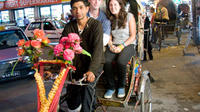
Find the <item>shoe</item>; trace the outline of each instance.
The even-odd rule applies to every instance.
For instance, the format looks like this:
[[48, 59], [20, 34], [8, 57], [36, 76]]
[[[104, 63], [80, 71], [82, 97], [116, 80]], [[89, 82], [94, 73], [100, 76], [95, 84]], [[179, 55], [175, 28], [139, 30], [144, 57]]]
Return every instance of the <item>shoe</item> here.
[[107, 99], [112, 98], [113, 93], [114, 95], [115, 90], [108, 89], [104, 95], [104, 99], [105, 98]]
[[117, 97], [120, 98], [121, 98], [125, 97], [125, 89], [124, 88], [120, 88], [118, 89], [118, 93]]

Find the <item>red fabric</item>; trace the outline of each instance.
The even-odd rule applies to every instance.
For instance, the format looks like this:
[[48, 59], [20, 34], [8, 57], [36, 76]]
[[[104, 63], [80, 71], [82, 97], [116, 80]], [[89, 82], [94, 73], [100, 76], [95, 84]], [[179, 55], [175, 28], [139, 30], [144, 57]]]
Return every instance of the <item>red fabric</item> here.
[[63, 77], [58, 89], [52, 102], [52, 104], [51, 104], [48, 112], [57, 112], [57, 106], [59, 101], [60, 95], [61, 92], [65, 81], [69, 70], [69, 67], [67, 67], [67, 69]]
[[[62, 89], [64, 85], [64, 83], [68, 74], [70, 68], [75, 69], [73, 68], [70, 66], [71, 67], [67, 67], [67, 69], [64, 75], [58, 88], [58, 90], [57, 90], [52, 102], [48, 111], [49, 112], [57, 112], [57, 106], [59, 101], [60, 95], [62, 91]], [[40, 112], [41, 104], [40, 102], [39, 89], [37, 84], [37, 104], [38, 102], [37, 107], [37, 111]], [[39, 63], [40, 65], [40, 75], [43, 76], [43, 71], [44, 73], [43, 69], [44, 71], [44, 66], [42, 66], [46, 63], [50, 63], [48, 62], [41, 62]], [[57, 64], [61, 64], [62, 68], [61, 66], [61, 70], [63, 70], [65, 66], [65, 64], [59, 63], [55, 63]]]

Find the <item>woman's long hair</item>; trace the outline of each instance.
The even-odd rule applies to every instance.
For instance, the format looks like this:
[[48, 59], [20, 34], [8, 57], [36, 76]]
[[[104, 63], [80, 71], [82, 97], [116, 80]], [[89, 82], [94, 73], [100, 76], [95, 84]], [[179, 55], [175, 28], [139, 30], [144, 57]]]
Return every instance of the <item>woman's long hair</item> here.
[[[109, 8], [109, 4], [111, 0], [109, 0], [108, 4], [107, 5], [107, 15], [111, 22], [111, 27], [113, 31], [116, 27], [118, 25], [118, 28], [125, 28], [126, 26], [127, 16], [127, 12], [125, 10], [125, 6], [124, 1], [120, 0], [115, 0], [118, 1], [119, 4], [121, 8], [118, 15], [118, 18], [115, 17], [111, 12]], [[117, 22], [118, 24], [116, 24]]]

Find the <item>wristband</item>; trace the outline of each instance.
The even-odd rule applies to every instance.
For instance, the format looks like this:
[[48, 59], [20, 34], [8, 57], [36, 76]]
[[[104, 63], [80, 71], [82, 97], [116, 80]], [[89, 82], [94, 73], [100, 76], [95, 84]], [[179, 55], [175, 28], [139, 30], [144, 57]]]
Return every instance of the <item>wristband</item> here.
[[122, 51], [124, 48], [124, 46], [122, 44], [118, 46]]
[[124, 45], [122, 46], [126, 47], [125, 42], [121, 44]]

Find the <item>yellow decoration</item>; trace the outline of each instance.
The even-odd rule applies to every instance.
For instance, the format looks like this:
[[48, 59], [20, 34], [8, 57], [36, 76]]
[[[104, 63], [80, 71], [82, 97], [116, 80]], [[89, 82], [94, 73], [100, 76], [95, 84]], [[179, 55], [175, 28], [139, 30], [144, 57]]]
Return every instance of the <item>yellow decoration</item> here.
[[[59, 75], [54, 82], [53, 87], [52, 86], [51, 90], [48, 95], [48, 99], [46, 98], [46, 94], [43, 80], [40, 74], [39, 74], [37, 69], [35, 69], [36, 71], [35, 75], [34, 75], [36, 82], [38, 86], [39, 92], [40, 101], [41, 105], [40, 112], [48, 112], [49, 109], [54, 97], [55, 97], [56, 92], [58, 89], [62, 79], [66, 71], [66, 67], [65, 69], [63, 69], [61, 73]], [[42, 60], [39, 62], [44, 62], [59, 63], [63, 63], [62, 61], [56, 60]]]

